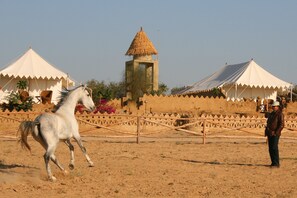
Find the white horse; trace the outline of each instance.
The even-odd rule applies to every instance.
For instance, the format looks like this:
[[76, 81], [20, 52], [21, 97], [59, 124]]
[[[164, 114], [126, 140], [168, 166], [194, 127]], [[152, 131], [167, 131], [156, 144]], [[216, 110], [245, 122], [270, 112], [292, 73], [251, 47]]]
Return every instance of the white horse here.
[[22, 121], [19, 127], [20, 137], [19, 142], [20, 140], [21, 145], [31, 151], [31, 149], [27, 141], [27, 135], [32, 134], [33, 138], [37, 141], [43, 146], [46, 151], [44, 157], [46, 168], [48, 176], [50, 181], [55, 181], [56, 179], [52, 174], [51, 169], [49, 164], [49, 160], [53, 161], [66, 175], [68, 173], [59, 162], [54, 154], [57, 147], [59, 141], [63, 141], [69, 147], [71, 156], [69, 167], [72, 170], [74, 167], [74, 148], [70, 141], [71, 138], [74, 138], [78, 144], [86, 158], [90, 167], [94, 166], [93, 163], [88, 155], [84, 146], [83, 146], [81, 138], [79, 134], [78, 124], [74, 114], [75, 108], [78, 102], [80, 102], [85, 106], [88, 111], [94, 111], [95, 106], [91, 97], [91, 90], [83, 85], [71, 90], [66, 90], [61, 92], [61, 96], [60, 100], [54, 109], [52, 113], [43, 113], [36, 117], [34, 121]]

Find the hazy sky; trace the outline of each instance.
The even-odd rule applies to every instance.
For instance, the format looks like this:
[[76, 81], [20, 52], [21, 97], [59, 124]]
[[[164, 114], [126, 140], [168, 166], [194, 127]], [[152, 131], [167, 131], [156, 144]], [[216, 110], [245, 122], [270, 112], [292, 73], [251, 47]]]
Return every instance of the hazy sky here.
[[183, 0], [152, 0], [146, 1], [136, 0], [0, 0], [0, 70], [21, 55], [31, 46], [35, 51], [49, 62], [70, 75], [76, 82], [83, 82], [93, 79], [108, 82], [119, 82], [122, 78], [126, 62], [130, 57], [124, 56], [135, 35], [142, 27], [159, 52], [159, 80], [164, 83], [170, 88], [188, 85], [198, 81], [223, 67], [225, 63], [234, 64], [248, 61], [252, 58], [262, 67], [283, 80], [296, 84], [297, 80], [297, 1], [293, 0]]

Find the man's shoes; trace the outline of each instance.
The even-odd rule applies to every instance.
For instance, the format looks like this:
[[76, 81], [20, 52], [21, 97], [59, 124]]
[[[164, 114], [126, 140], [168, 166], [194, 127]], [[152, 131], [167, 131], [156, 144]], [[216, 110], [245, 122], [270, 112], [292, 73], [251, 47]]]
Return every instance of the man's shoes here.
[[280, 165], [275, 165], [271, 164], [270, 167], [271, 168], [280, 168]]

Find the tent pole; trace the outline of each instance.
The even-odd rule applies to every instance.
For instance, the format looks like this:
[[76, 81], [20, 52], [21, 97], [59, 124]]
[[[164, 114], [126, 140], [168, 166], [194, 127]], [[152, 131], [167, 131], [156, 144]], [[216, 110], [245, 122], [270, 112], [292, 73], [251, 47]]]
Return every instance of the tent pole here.
[[14, 78], [12, 78], [7, 81], [9, 82], [6, 82], [6, 83], [2, 88], [3, 91], [4, 89]]
[[237, 95], [239, 98], [247, 88], [247, 86], [238, 94]]

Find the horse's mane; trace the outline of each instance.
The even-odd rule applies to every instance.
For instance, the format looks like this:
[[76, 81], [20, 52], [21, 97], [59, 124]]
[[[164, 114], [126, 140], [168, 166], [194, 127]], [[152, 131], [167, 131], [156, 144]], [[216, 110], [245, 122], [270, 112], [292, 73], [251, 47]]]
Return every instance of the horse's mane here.
[[52, 111], [54, 113], [63, 105], [68, 98], [71, 92], [72, 93], [74, 90], [79, 89], [77, 88], [84, 86], [82, 85], [79, 86], [74, 88], [70, 90], [64, 87], [62, 91], [60, 91], [60, 96], [58, 97], [59, 101], [57, 104], [58, 105], [55, 105]]

